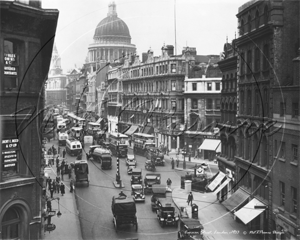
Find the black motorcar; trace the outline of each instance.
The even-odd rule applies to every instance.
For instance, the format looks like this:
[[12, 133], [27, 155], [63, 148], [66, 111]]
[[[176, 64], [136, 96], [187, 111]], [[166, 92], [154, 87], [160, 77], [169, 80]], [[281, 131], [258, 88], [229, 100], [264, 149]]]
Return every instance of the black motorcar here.
[[198, 219], [188, 218], [180, 218], [179, 220], [179, 224], [178, 239], [184, 239], [186, 240], [191, 239], [202, 240], [204, 239], [203, 232], [204, 227], [203, 226]]
[[150, 193], [152, 193], [152, 186], [155, 184], [160, 184], [161, 182], [161, 174], [153, 173], [148, 173], [145, 175], [144, 182], [145, 190], [145, 194]]
[[142, 184], [142, 170], [138, 168], [134, 168], [133, 170], [132, 168], [131, 177], [131, 185], [134, 184]]
[[159, 207], [157, 211], [157, 217], [161, 227], [163, 227], [167, 225], [171, 225], [177, 227], [179, 218], [179, 215], [176, 213], [175, 208], [170, 201], [171, 200], [161, 199], [157, 199], [157, 203]]

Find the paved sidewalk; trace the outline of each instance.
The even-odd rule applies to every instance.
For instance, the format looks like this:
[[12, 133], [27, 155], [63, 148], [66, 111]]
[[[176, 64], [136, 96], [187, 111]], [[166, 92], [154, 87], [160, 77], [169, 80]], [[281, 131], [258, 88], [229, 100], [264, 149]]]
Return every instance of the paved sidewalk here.
[[[65, 193], [63, 197], [61, 194], [55, 193], [54, 192], [53, 197], [59, 197], [60, 199], [59, 204], [60, 202], [60, 211], [62, 214], [60, 218], [56, 216], [52, 216], [51, 223], [56, 224], [56, 229], [51, 232], [44, 232], [44, 238], [42, 239], [49, 240], [82, 240], [81, 230], [80, 225], [79, 218], [79, 214], [77, 208], [75, 197], [76, 192], [70, 193], [70, 180], [67, 174], [65, 174], [63, 183], [65, 184]], [[52, 168], [47, 167], [45, 170], [51, 178], [51, 179], [55, 179], [56, 175], [56, 170], [53, 170], [57, 168], [53, 166]], [[57, 200], [52, 200], [52, 210], [58, 211], [58, 204]], [[47, 188], [47, 196], [50, 196], [50, 193]]]
[[[233, 214], [227, 211], [225, 207], [218, 201], [214, 193], [205, 193], [193, 192], [194, 199], [193, 203], [198, 204], [198, 216], [200, 221], [204, 227], [204, 231], [203, 231], [205, 239], [210, 240], [214, 239], [218, 240], [227, 239], [256, 239], [253, 235], [249, 235], [247, 228], [245, 225], [234, 220]], [[176, 206], [180, 209], [180, 207], [185, 207], [187, 211], [188, 216], [191, 217], [191, 207], [187, 205], [187, 199], [188, 193], [183, 189], [178, 187], [173, 189], [172, 194], [173, 201]]]

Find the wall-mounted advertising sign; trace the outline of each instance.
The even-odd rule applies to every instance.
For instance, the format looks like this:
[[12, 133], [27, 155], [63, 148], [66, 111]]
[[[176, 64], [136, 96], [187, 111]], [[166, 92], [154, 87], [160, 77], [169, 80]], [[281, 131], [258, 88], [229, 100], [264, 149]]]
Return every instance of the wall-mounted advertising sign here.
[[20, 139], [6, 139], [2, 140], [2, 159], [3, 171], [14, 170], [15, 170], [17, 165], [18, 159], [19, 140]]
[[4, 53], [4, 75], [11, 76], [17, 76], [18, 74], [18, 66], [14, 66], [17, 65], [17, 58], [16, 54], [10, 53]]

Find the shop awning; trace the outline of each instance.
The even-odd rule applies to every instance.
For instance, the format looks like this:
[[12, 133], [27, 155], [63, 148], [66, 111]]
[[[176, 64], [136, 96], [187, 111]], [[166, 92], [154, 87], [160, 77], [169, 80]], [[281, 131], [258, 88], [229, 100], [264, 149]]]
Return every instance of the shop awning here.
[[221, 141], [216, 139], [204, 139], [204, 140], [200, 147], [199, 146], [199, 150], [207, 150], [212, 151], [221, 152]]
[[[234, 214], [245, 224], [247, 224], [264, 211], [266, 210], [266, 205], [261, 202], [255, 198], [254, 197], [251, 201], [242, 208], [235, 213]], [[255, 206], [261, 207], [259, 208], [255, 208]]]
[[218, 175], [216, 177], [208, 186], [208, 187], [211, 191], [215, 191], [214, 190], [222, 181], [226, 175], [222, 172], [219, 171]]
[[153, 134], [154, 132], [154, 130], [152, 126], [146, 126], [143, 131], [143, 133], [148, 134]]
[[123, 134], [127, 135], [131, 135], [137, 131], [138, 130], [138, 126], [137, 125], [133, 125]]
[[230, 212], [239, 206], [244, 202], [247, 200], [250, 195], [241, 189], [240, 188], [235, 192], [227, 199], [223, 202], [222, 203]]
[[100, 118], [95, 122], [99, 124], [100, 124], [100, 123], [103, 119], [104, 118]]
[[[214, 192], [216, 194], [222, 190], [231, 180], [231, 178], [227, 178]], [[230, 189], [229, 190], [230, 192]]]

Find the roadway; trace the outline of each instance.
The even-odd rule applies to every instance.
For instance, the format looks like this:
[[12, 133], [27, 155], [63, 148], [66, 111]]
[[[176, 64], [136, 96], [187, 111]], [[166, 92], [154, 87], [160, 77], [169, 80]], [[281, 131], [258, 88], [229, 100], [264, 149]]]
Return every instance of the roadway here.
[[[145, 203], [137, 203], [138, 232], [133, 225], [121, 225], [117, 233], [112, 222], [113, 216], [111, 210], [112, 197], [117, 196], [120, 190], [115, 188], [113, 184], [116, 177], [116, 158], [113, 156], [112, 166], [112, 170], [102, 170], [100, 163], [93, 161], [89, 161], [89, 186], [84, 182], [76, 184], [76, 199], [82, 235], [83, 239], [87, 240], [92, 239], [123, 239], [130, 238], [142, 240], [160, 239], [163, 240], [172, 240], [177, 238], [177, 227], [169, 226], [163, 228], [160, 226], [155, 213], [151, 211], [151, 195], [146, 195], [146, 199]], [[165, 166], [157, 166], [156, 172], [161, 174], [162, 180], [162, 184], [166, 184], [168, 178], [172, 179], [172, 186], [180, 186], [180, 176], [185, 175], [185, 171], [176, 171], [171, 169], [171, 165], [168, 160]], [[125, 159], [120, 159], [120, 172], [122, 181], [125, 186], [122, 190], [127, 195], [131, 195], [130, 175], [127, 175], [127, 169]], [[145, 170], [144, 163], [146, 158], [136, 155], [137, 163], [137, 167], [143, 169], [143, 177], [148, 171]], [[66, 160], [70, 163], [75, 161], [77, 157], [72, 157], [67, 154]], [[187, 161], [187, 170], [195, 165]], [[171, 192], [166, 196], [172, 201]], [[212, 173], [217, 172], [217, 169], [209, 169]], [[88, 153], [88, 145], [85, 149]], [[84, 159], [85, 153], [82, 154]], [[57, 144], [54, 145], [57, 149]]]

